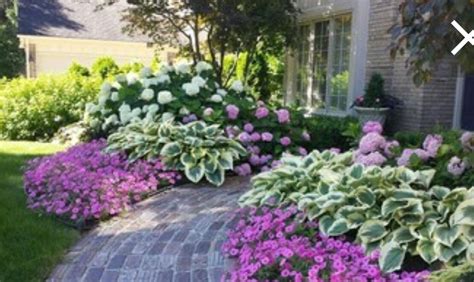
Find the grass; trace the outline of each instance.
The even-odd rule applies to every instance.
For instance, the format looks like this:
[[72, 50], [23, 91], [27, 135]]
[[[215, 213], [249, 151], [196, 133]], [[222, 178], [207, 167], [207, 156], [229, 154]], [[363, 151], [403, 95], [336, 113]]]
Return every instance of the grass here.
[[23, 189], [22, 173], [25, 162], [34, 157], [50, 154], [63, 149], [61, 146], [49, 144], [29, 142], [0, 142], [0, 281], [43, 281], [54, 267], [61, 259], [65, 252], [79, 237], [79, 232], [58, 222], [52, 218], [30, 211], [26, 206], [26, 199]]

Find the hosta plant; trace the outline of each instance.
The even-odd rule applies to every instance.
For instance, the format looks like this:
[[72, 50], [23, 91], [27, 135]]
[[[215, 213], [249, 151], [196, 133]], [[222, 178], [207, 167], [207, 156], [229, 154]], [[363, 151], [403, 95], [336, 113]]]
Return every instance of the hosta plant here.
[[430, 264], [436, 261], [453, 264], [460, 262], [471, 256], [474, 250], [474, 188], [462, 188], [451, 189], [440, 186], [430, 186], [435, 170], [414, 171], [404, 167], [389, 167], [365, 166], [358, 164], [351, 165], [352, 152], [337, 154], [327, 151], [321, 153], [315, 151], [303, 158], [289, 156], [283, 159], [281, 166], [272, 171], [260, 174], [252, 179], [253, 189], [241, 198], [241, 205], [261, 206], [267, 204], [279, 205], [296, 204], [300, 210], [305, 212], [309, 220], [318, 220], [320, 231], [329, 236], [338, 236], [353, 231], [357, 231], [356, 240], [364, 246], [367, 252], [380, 249], [379, 265], [384, 272], [391, 272], [400, 269], [406, 254], [417, 255]]
[[144, 122], [134, 123], [122, 128], [117, 132], [109, 136], [108, 143], [108, 151], [123, 151], [127, 152], [131, 161], [145, 158], [151, 160], [160, 157], [169, 168], [184, 171], [187, 178], [191, 181], [197, 183], [204, 177], [212, 184], [219, 186], [223, 183], [225, 171], [233, 169], [234, 161], [246, 155], [246, 150], [236, 141], [224, 136], [223, 130], [217, 125], [208, 125], [203, 122], [194, 122], [184, 125], [177, 125], [169, 121], [164, 123]]
[[224, 136], [224, 132], [219, 127], [219, 125], [208, 125], [203, 122], [193, 122], [189, 124], [181, 126], [176, 126], [169, 123], [161, 126], [159, 130], [159, 142], [165, 144], [161, 150], [160, 155], [167, 166], [179, 170], [183, 170], [187, 178], [195, 184], [205, 177], [211, 184], [218, 186], [223, 184], [225, 177], [225, 171], [233, 169], [234, 160], [246, 155], [246, 151], [240, 143]]

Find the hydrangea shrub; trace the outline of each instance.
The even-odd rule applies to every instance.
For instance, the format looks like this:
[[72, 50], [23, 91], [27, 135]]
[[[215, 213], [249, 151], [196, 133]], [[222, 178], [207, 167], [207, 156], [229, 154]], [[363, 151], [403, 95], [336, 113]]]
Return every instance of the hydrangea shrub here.
[[239, 212], [240, 219], [235, 228], [229, 232], [228, 239], [223, 246], [223, 250], [228, 256], [236, 258], [238, 262], [237, 267], [225, 276], [222, 280], [239, 281], [329, 281], [333, 282], [346, 281], [408, 281], [413, 282], [420, 281], [426, 281], [429, 275], [428, 271], [384, 274], [376, 264], [381, 254], [375, 251], [370, 255], [365, 255], [363, 248], [353, 243], [346, 241], [344, 237], [330, 238], [319, 233], [317, 223], [304, 221], [304, 215], [295, 208], [279, 209], [270, 209], [265, 207], [261, 209], [246, 209]]
[[92, 220], [96, 220], [119, 214], [121, 212], [128, 209], [133, 202], [139, 201], [145, 197], [151, 192], [169, 184], [173, 184], [181, 177], [178, 173], [164, 170], [164, 165], [159, 161], [150, 162], [146, 161], [138, 161], [134, 163], [128, 163], [126, 155], [122, 153], [108, 154], [102, 152], [106, 145], [105, 140], [98, 140], [79, 145], [71, 148], [66, 151], [50, 156], [34, 159], [28, 163], [24, 178], [25, 190], [30, 208], [67, 219], [77, 223], [85, 223]]

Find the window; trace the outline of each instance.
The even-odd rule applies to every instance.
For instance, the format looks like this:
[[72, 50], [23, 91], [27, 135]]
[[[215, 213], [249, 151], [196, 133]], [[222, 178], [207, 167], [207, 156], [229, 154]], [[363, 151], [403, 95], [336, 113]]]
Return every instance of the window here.
[[308, 108], [319, 110], [334, 112], [344, 112], [348, 109], [349, 89], [349, 77], [351, 46], [351, 27], [352, 17], [348, 14], [300, 26], [299, 33], [303, 39], [297, 49], [296, 92], [299, 104]]

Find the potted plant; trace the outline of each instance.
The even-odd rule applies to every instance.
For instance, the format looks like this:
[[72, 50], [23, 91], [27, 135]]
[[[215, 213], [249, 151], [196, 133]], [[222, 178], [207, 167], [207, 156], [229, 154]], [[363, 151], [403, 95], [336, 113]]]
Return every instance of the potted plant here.
[[358, 116], [358, 118], [361, 124], [364, 124], [369, 121], [375, 121], [379, 122], [383, 125], [385, 122], [388, 111], [395, 106], [397, 102], [396, 98], [385, 94], [384, 87], [384, 80], [381, 74], [378, 73], [374, 73], [371, 78], [365, 91], [365, 95], [357, 98], [352, 106], [355, 110]]

